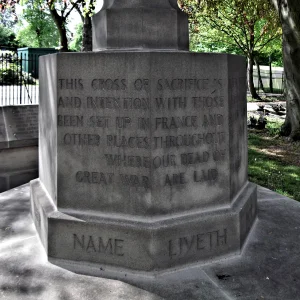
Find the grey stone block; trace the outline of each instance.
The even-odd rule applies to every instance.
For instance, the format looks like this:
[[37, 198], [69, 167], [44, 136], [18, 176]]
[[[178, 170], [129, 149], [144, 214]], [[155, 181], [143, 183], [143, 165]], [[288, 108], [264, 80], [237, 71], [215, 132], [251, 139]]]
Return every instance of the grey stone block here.
[[38, 146], [31, 146], [29, 147], [9, 148], [0, 150], [0, 173], [8, 173], [26, 170], [38, 169]]
[[0, 177], [5, 178], [5, 184], [0, 185], [2, 186], [1, 190], [2, 192], [15, 187], [29, 182], [29, 181], [38, 177], [38, 146], [31, 146], [29, 147], [22, 147], [12, 148], [0, 149]]
[[39, 92], [40, 98], [40, 107], [44, 108], [39, 110], [39, 159], [40, 163], [39, 166], [39, 175], [41, 180], [45, 186], [52, 199], [56, 202], [57, 196], [57, 128], [57, 102], [52, 100], [57, 98], [57, 68], [56, 55], [49, 55], [40, 57], [39, 72], [41, 78], [46, 80], [40, 80], [40, 88]]
[[[222, 209], [208, 213], [193, 213], [177, 216], [171, 215], [164, 218], [145, 218], [140, 220], [117, 217], [113, 215], [100, 216], [68, 211], [64, 213], [56, 210], [52, 200], [48, 196], [40, 183], [37, 179], [31, 183], [32, 203], [32, 211], [40, 236], [47, 251], [50, 261], [76, 272], [97, 276], [105, 276], [109, 272], [119, 279], [131, 272], [138, 271], [147, 276], [190, 263], [203, 263], [227, 256], [239, 254], [246, 236], [256, 217], [256, 213], [253, 209], [253, 202], [256, 203], [256, 185], [248, 184], [243, 191], [233, 209]], [[98, 268], [99, 264], [104, 268], [105, 272]], [[114, 267], [118, 267], [118, 272]]]
[[[239, 119], [231, 123], [230, 112], [237, 104], [228, 99], [229, 73], [230, 56], [185, 53], [151, 52], [104, 52], [88, 54], [61, 54], [44, 58], [47, 68], [51, 67], [61, 86], [51, 89], [48, 83], [46, 92], [41, 88], [41, 118], [45, 121], [41, 126], [41, 138], [40, 157], [43, 162], [40, 171], [41, 180], [53, 199], [58, 201], [58, 207], [136, 215], [162, 215], [196, 209], [211, 209], [217, 206], [229, 206], [237, 193], [247, 181], [247, 169], [242, 165], [247, 159], [246, 146], [241, 145], [245, 142], [245, 136], [240, 140], [235, 137], [241, 128], [246, 126], [246, 121]], [[240, 78], [244, 75], [245, 68], [244, 59], [239, 57], [233, 57], [234, 63], [241, 67]], [[243, 92], [236, 96], [235, 101], [245, 101], [245, 86], [242, 86]], [[231, 146], [229, 139], [235, 139], [235, 145]], [[55, 104], [49, 104], [49, 96]], [[56, 170], [56, 166], [65, 166]], [[146, 85], [140, 88], [141, 83]]]
[[7, 134], [8, 147], [10, 148], [31, 146], [34, 145], [36, 146], [38, 143], [38, 105], [27, 105], [25, 106], [7, 106], [2, 108], [4, 120], [5, 129]]
[[8, 178], [7, 176], [0, 175], [0, 193], [1, 193], [9, 189], [9, 185]]
[[12, 174], [10, 174], [9, 179], [9, 187], [10, 189], [21, 185], [29, 182], [34, 179], [38, 178], [39, 177], [38, 173], [38, 169], [35, 169], [31, 170], [26, 170], [20, 171], [16, 173]]
[[[138, 272], [147, 276], [195, 263], [206, 263], [216, 259], [239, 254], [255, 221], [257, 209], [255, 185], [248, 183], [247, 176], [245, 60], [241, 57], [222, 54], [200, 54], [184, 52], [146, 52], [105, 51], [97, 53], [63, 53], [41, 57], [40, 128], [40, 180], [32, 182], [31, 192], [33, 217], [50, 261], [74, 271], [99, 276], [106, 276], [108, 270], [116, 278], [123, 278], [124, 274]], [[98, 265], [105, 266], [105, 273], [99, 269]]]
[[7, 132], [6, 129], [4, 116], [3, 107], [0, 107], [0, 149], [7, 148], [8, 146]]
[[[118, 1], [112, 1], [99, 12], [93, 16], [93, 50], [96, 51], [107, 49], [166, 49], [189, 50], [188, 16], [178, 9], [177, 3], [166, 0], [144, 1]], [[167, 27], [166, 24], [173, 24]]]

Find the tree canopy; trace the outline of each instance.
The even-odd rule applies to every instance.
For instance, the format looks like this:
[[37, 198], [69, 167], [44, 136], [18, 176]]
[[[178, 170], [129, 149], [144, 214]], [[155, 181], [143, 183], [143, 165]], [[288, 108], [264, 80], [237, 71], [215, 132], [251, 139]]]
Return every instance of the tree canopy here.
[[248, 85], [253, 98], [260, 99], [254, 87], [253, 78], [253, 66], [259, 55], [265, 49], [267, 45], [276, 40], [280, 40], [281, 30], [278, 17], [276, 11], [269, 0], [212, 0], [208, 1], [190, 0], [180, 0], [181, 8], [188, 13], [190, 17], [190, 29], [192, 41], [192, 47], [196, 48], [199, 47], [210, 49], [216, 48], [228, 52], [246, 55], [248, 62]]
[[29, 47], [57, 47], [59, 43], [59, 38], [58, 31], [54, 22], [48, 10], [35, 6], [33, 0], [30, 0], [23, 9], [23, 13], [21, 15], [18, 22], [19, 29], [17, 35], [17, 39], [20, 43], [25, 45]]

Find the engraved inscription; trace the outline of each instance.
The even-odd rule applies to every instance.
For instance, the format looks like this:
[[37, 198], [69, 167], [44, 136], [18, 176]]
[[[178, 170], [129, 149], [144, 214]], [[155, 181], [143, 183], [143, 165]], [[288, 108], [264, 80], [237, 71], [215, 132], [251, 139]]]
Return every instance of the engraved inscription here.
[[3, 110], [4, 114], [7, 124], [7, 130], [9, 138], [20, 139], [31, 139], [38, 138], [38, 106], [16, 106], [14, 107], [4, 107]]
[[[98, 155], [97, 162], [102, 169], [91, 169], [87, 168], [76, 170], [73, 176], [78, 184], [91, 184], [105, 186], [111, 185], [120, 186], [129, 190], [135, 188], [148, 190], [153, 184], [153, 180], [162, 187], [169, 188], [174, 186], [177, 190], [188, 184], [209, 186], [214, 185], [223, 178], [219, 170], [226, 161], [227, 149], [227, 134], [226, 129], [227, 115], [224, 110], [226, 105], [223, 93], [223, 78], [160, 78], [151, 80], [147, 78], [137, 78], [129, 80], [124, 78], [103, 78], [95, 77], [89, 80], [77, 78], [61, 78], [58, 82], [59, 89], [68, 90], [64, 96], [63, 92], [58, 99], [58, 109], [57, 124], [60, 129], [59, 144], [63, 146], [76, 146], [76, 151], [82, 155]], [[153, 173], [160, 168], [169, 169], [163, 173]], [[234, 78], [229, 84], [236, 84]]]
[[83, 79], [77, 79], [71, 78], [73, 79], [58, 79], [58, 85], [59, 89], [79, 90], [82, 90], [84, 88], [83, 83]]
[[113, 173], [92, 172], [85, 171], [78, 171], [75, 176], [76, 176], [76, 181], [81, 183], [98, 184], [106, 185], [111, 184], [113, 183], [114, 175]]
[[90, 235], [81, 235], [73, 234], [73, 250], [81, 250], [88, 253], [102, 253], [107, 255], [118, 256], [124, 256], [124, 240], [120, 239], [110, 238], [106, 238], [98, 236], [97, 237]]
[[78, 127], [82, 127], [84, 125], [83, 122], [83, 116], [69, 115], [58, 115], [57, 125], [60, 126]]
[[227, 229], [226, 229], [191, 235], [169, 240], [168, 249], [170, 259], [187, 256], [187, 255], [196, 253], [202, 251], [206, 251], [210, 252], [221, 247], [225, 247], [227, 244]]

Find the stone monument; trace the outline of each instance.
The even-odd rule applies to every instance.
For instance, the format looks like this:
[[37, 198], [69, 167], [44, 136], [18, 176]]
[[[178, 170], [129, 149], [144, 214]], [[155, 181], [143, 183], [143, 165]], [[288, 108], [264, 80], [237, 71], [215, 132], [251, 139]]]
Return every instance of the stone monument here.
[[216, 259], [239, 254], [256, 217], [256, 186], [247, 180], [246, 84], [245, 58], [233, 55], [189, 53], [188, 48], [188, 17], [179, 10], [175, 0], [112, 0], [105, 2], [101, 11], [94, 16], [94, 53], [61, 53], [40, 57], [40, 159], [39, 179], [31, 182], [32, 213], [37, 230], [51, 262], [78, 273], [122, 279], [129, 274], [151, 275], [188, 265], [209, 262]]

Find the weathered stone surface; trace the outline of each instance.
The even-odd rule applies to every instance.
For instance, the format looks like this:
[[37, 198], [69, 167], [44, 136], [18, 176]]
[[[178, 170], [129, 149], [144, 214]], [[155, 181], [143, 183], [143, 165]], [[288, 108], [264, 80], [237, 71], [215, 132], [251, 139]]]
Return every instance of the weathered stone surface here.
[[93, 50], [96, 51], [107, 49], [166, 49], [189, 50], [188, 16], [179, 10], [176, 1], [160, 0], [150, 1], [146, 0], [132, 1], [117, 0], [115, 1], [107, 1], [102, 10], [93, 16]]
[[[52, 172], [50, 183], [51, 196], [55, 199], [57, 192], [58, 207], [106, 212], [122, 213], [134, 215], [160, 215], [197, 209], [205, 209], [230, 204], [236, 194], [247, 181], [247, 154], [244, 145], [246, 134], [239, 140], [235, 137], [241, 126], [245, 127], [245, 120], [231, 123], [228, 113], [238, 105], [231, 104], [227, 92], [230, 83], [228, 77], [228, 56], [184, 53], [108, 53], [80, 55], [80, 59], [74, 54], [64, 54], [57, 56], [57, 72], [59, 87], [52, 91], [58, 116], [53, 116], [45, 102], [45, 125], [42, 124], [41, 143], [55, 145], [57, 134], [57, 166], [68, 166]], [[56, 150], [48, 146], [47, 151], [41, 151], [41, 156], [50, 153], [51, 160], [40, 174], [42, 180], [55, 161]], [[242, 75], [236, 74], [244, 92], [233, 99], [245, 99], [245, 81]], [[244, 60], [235, 56], [235, 61], [244, 71]], [[235, 144], [229, 148], [229, 139], [235, 139]], [[233, 149], [243, 147], [237, 156]], [[50, 126], [49, 118], [56, 121]], [[84, 67], [88, 72], [82, 74]]]
[[8, 173], [21, 171], [34, 169], [38, 170], [38, 146], [31, 146], [29, 147], [20, 147], [16, 148], [4, 149], [0, 150], [0, 173]]
[[[4, 124], [7, 136], [8, 146], [9, 148], [22, 147], [37, 145], [38, 135], [38, 105], [27, 105], [25, 106], [6, 106], [1, 108], [4, 120]], [[0, 135], [3, 135], [3, 126], [0, 130]], [[1, 120], [0, 125], [1, 127]]]
[[[241, 203], [237, 204], [232, 210], [224, 209], [209, 213], [201, 213], [189, 215], [139, 220], [134, 218], [113, 218], [113, 216], [101, 216], [85, 215], [79, 212], [69, 215], [58, 212], [51, 205], [52, 201], [45, 201], [45, 192], [37, 179], [37, 181], [32, 182], [32, 190], [36, 198], [32, 206], [40, 216], [35, 218], [38, 230], [44, 228], [39, 235], [48, 237], [48, 243], [42, 239], [47, 246], [49, 258], [60, 265], [60, 259], [72, 261], [73, 266], [85, 261], [97, 267], [97, 264], [105, 265], [109, 270], [112, 265], [129, 270], [136, 270], [152, 272], [171, 268], [193, 262], [205, 262], [228, 255], [239, 254], [245, 237], [256, 217], [256, 189], [254, 185], [250, 184], [240, 197]], [[255, 202], [255, 210], [248, 210], [251, 202]], [[102, 272], [94, 273], [91, 270], [91, 274], [101, 276]]]
[[14, 148], [4, 149], [0, 150], [0, 192], [3, 192], [7, 190], [23, 184], [28, 182], [38, 177], [38, 146], [30, 146], [32, 147]]
[[39, 176], [49, 194], [55, 203], [57, 198], [57, 124], [57, 72], [56, 55], [48, 55], [46, 60], [42, 57], [41, 57], [39, 73], [42, 80], [40, 80], [40, 95], [39, 126], [39, 160], [43, 163], [39, 165]]
[[0, 175], [0, 192], [1, 192], [5, 191], [9, 189], [9, 184], [7, 176]]
[[[48, 94], [41, 98], [42, 113], [40, 118], [46, 121], [41, 126], [41, 155], [46, 167], [41, 167], [41, 179], [53, 199], [58, 199], [58, 207], [93, 211], [127, 214], [138, 216], [151, 215], [161, 215], [198, 209], [210, 209], [216, 206], [229, 206], [237, 193], [247, 181], [247, 154], [245, 144], [245, 105], [241, 107], [242, 115], [231, 116], [237, 121], [233, 122], [229, 116], [238, 105], [233, 101], [245, 101], [244, 59], [225, 55], [217, 55], [178, 53], [125, 53], [105, 53], [96, 54], [61, 54], [57, 56], [57, 79], [59, 86], [51, 91], [54, 104], [49, 108]], [[234, 96], [233, 100], [229, 99], [227, 90], [232, 80], [237, 80], [243, 93]], [[235, 64], [240, 66], [240, 73], [229, 79], [229, 59], [233, 59]], [[48, 65], [54, 58], [50, 56], [44, 59]], [[243, 129], [241, 139], [234, 137]], [[229, 146], [229, 139], [234, 139], [233, 146]], [[55, 171], [56, 164], [62, 167]], [[82, 74], [84, 67], [88, 72]], [[239, 147], [243, 149], [234, 152]]]
[[38, 177], [38, 105], [30, 105], [28, 106], [10, 106], [0, 107], [0, 175], [1, 177], [0, 192], [28, 182], [33, 179]]
[[0, 150], [0, 174], [2, 185], [0, 182], [0, 192], [2, 192], [28, 182], [38, 177], [38, 146], [30, 146], [32, 147], [9, 148]]
[[[64, 53], [42, 57], [40, 113], [40, 158], [43, 163], [40, 167], [40, 180], [32, 182], [32, 214], [50, 260], [60, 265], [69, 264], [87, 273], [90, 267], [92, 271], [100, 264], [111, 268], [115, 267], [129, 271], [137, 270], [151, 274], [190, 263], [205, 262], [218, 258], [239, 253], [256, 217], [256, 187], [247, 181], [246, 116], [246, 92], [245, 63], [242, 57], [223, 54], [199, 54], [184, 52], [137, 52], [111, 51], [98, 53]], [[89, 271], [93, 275], [106, 276], [100, 272]]]
[[6, 129], [4, 115], [3, 109], [4, 108], [0, 107], [0, 149], [7, 148], [8, 146], [7, 132]]

